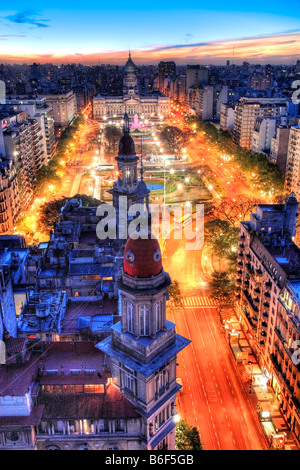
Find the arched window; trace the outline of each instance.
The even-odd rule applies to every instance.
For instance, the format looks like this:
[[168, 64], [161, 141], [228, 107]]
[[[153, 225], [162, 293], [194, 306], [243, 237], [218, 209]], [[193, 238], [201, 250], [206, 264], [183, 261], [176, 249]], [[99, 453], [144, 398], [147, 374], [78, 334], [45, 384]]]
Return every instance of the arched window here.
[[160, 301], [158, 301], [155, 306], [155, 316], [156, 332], [160, 331], [162, 327], [162, 302]]
[[132, 303], [128, 302], [127, 302], [126, 306], [127, 314], [127, 321], [128, 331], [131, 333], [133, 333], [133, 307]]
[[155, 391], [158, 395], [164, 386], [164, 377], [162, 372], [160, 372], [156, 378], [155, 387]]
[[149, 323], [150, 309], [149, 305], [143, 304], [144, 305], [140, 305], [139, 310], [140, 333], [141, 336], [148, 336], [149, 334]]

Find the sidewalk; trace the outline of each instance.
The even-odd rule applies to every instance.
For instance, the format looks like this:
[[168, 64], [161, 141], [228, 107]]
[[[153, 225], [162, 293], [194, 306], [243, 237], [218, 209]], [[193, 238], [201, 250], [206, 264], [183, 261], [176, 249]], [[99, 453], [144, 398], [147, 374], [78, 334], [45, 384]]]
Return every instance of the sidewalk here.
[[247, 396], [251, 407], [256, 414], [269, 445], [279, 442], [281, 438], [285, 441], [284, 450], [299, 450], [299, 446], [294, 435], [290, 430], [279, 409], [279, 403], [273, 390], [268, 384], [268, 380], [260, 368], [254, 356], [251, 348], [235, 315], [233, 313], [229, 324], [229, 328], [225, 329], [226, 339], [232, 352], [232, 358], [243, 388], [244, 392]]

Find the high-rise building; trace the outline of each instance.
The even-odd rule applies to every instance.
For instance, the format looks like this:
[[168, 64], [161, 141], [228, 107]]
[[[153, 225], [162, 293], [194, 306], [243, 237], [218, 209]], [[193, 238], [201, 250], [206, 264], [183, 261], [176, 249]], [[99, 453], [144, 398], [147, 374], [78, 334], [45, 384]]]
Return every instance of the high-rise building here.
[[252, 150], [255, 152], [269, 152], [271, 144], [271, 139], [274, 137], [276, 129], [276, 118], [267, 118], [259, 117], [256, 121], [253, 133], [253, 137]]
[[199, 93], [198, 95], [199, 99], [197, 103], [196, 104], [196, 112], [199, 117], [203, 120], [211, 120], [213, 119], [213, 115], [214, 93], [214, 88], [211, 86], [205, 86], [201, 88], [199, 88]]
[[288, 149], [287, 157], [286, 176], [286, 189], [287, 193], [294, 192], [297, 198], [300, 198], [300, 126], [292, 126], [290, 129]]
[[269, 384], [274, 390], [279, 401], [279, 405], [290, 427], [299, 439], [300, 433], [300, 373], [298, 363], [292, 355], [300, 349], [294, 342], [300, 339], [300, 320], [299, 297], [300, 275], [300, 250], [293, 242], [296, 230], [296, 224], [298, 205], [295, 195], [291, 194], [286, 200], [285, 204], [275, 205], [259, 205], [255, 213], [250, 215], [250, 222], [241, 222], [240, 227], [236, 285], [237, 289], [237, 313], [248, 341], [252, 348], [265, 375], [269, 380]]
[[53, 111], [54, 125], [58, 127], [61, 126], [61, 127], [68, 126], [72, 122], [75, 117], [77, 108], [76, 95], [71, 90], [67, 92], [59, 93], [55, 93], [48, 95], [44, 95], [46, 99], [47, 103], [51, 104]]
[[0, 233], [13, 232], [15, 225], [20, 214], [20, 204], [19, 191], [17, 182], [17, 178], [16, 169], [14, 164], [12, 160], [1, 159], [0, 162]]
[[7, 103], [18, 107], [21, 111], [27, 110], [29, 116], [35, 118], [38, 122], [38, 124], [42, 132], [43, 138], [45, 140], [46, 146], [47, 157], [48, 161], [51, 160], [55, 153], [56, 149], [55, 131], [54, 122], [54, 117], [52, 105], [47, 102], [45, 97], [30, 98], [26, 97], [21, 97], [23, 98], [18, 98], [7, 100]]
[[187, 65], [186, 76], [186, 92], [188, 93], [189, 89], [194, 87], [195, 86], [208, 85], [209, 73], [208, 69], [204, 68], [205, 67], [200, 67], [200, 65]]
[[176, 74], [176, 66], [175, 62], [172, 61], [166, 62], [161, 61], [158, 65], [158, 82], [159, 90], [164, 93], [164, 82], [165, 78], [170, 77], [171, 79], [175, 78]]
[[6, 103], [6, 89], [5, 82], [0, 80], [0, 105]]
[[287, 125], [281, 124], [276, 130], [276, 135], [271, 139], [270, 156], [270, 161], [275, 164], [279, 167], [284, 177], [286, 175], [287, 159], [288, 148], [290, 129]]
[[234, 119], [235, 113], [234, 109], [232, 105], [222, 104], [221, 103], [220, 110], [220, 125], [221, 129], [226, 130], [233, 130], [234, 124]]
[[284, 98], [241, 98], [235, 107], [234, 134], [234, 139], [236, 143], [245, 148], [252, 149], [253, 137], [253, 133], [256, 121], [258, 117], [275, 118], [279, 121], [282, 116], [287, 114], [287, 100]]

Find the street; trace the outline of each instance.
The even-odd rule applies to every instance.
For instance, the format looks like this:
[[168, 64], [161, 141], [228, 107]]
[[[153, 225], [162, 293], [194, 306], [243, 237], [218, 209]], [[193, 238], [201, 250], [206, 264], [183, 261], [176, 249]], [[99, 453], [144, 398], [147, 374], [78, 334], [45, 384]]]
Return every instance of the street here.
[[192, 343], [178, 356], [178, 371], [177, 376], [182, 379], [183, 390], [178, 396], [178, 412], [189, 424], [197, 427], [205, 450], [263, 450], [266, 446], [265, 439], [259, 424], [256, 411], [252, 409], [239, 381], [232, 354], [223, 334], [215, 303], [210, 297], [209, 285], [202, 267], [202, 250], [190, 251], [185, 249], [185, 240], [174, 240], [171, 233], [171, 238], [164, 243], [163, 254], [163, 261], [164, 269], [171, 275], [171, 279], [179, 281], [183, 299], [183, 307], [169, 307], [167, 314], [169, 320], [175, 323], [177, 333], [191, 339]]

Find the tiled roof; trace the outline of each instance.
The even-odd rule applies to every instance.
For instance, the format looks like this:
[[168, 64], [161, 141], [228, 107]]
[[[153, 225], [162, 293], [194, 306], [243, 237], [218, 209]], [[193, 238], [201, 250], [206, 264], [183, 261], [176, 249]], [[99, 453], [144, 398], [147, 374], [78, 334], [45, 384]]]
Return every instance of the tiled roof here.
[[136, 411], [134, 406], [125, 398], [120, 393], [115, 386], [110, 385], [107, 390], [107, 394], [95, 394], [73, 395], [62, 394], [56, 395], [45, 395], [40, 398], [45, 407], [43, 417], [45, 419], [103, 419], [107, 418], [118, 419], [137, 419], [139, 416]]

